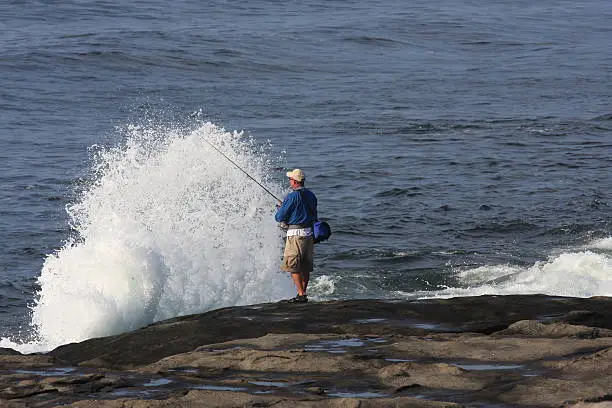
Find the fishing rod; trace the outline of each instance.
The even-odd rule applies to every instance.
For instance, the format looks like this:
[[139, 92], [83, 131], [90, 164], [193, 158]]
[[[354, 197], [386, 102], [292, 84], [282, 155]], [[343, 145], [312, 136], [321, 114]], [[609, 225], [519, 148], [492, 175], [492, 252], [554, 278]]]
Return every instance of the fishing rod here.
[[204, 141], [215, 150], [224, 157], [231, 163], [240, 170], [252, 180], [274, 198], [278, 201], [282, 201], [271, 192], [259, 182], [239, 166], [232, 160], [227, 156], [220, 150], [207, 140], [203, 138]]

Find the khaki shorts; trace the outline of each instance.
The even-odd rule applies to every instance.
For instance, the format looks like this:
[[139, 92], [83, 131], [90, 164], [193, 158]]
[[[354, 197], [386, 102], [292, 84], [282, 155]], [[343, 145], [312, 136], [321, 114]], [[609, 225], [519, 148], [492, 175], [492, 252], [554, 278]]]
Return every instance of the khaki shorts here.
[[310, 272], [313, 271], [313, 264], [314, 242], [312, 236], [305, 237], [299, 236], [288, 236], [286, 241], [281, 269], [287, 272], [294, 273]]

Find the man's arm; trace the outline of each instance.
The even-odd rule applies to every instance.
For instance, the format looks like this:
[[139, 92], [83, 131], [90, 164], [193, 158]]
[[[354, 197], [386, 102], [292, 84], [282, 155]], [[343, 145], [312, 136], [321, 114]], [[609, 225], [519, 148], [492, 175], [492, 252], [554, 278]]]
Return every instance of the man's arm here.
[[277, 211], [275, 215], [275, 218], [276, 222], [280, 222], [287, 221], [289, 216], [291, 207], [293, 203], [293, 200], [291, 200], [291, 195], [290, 193], [281, 204]]

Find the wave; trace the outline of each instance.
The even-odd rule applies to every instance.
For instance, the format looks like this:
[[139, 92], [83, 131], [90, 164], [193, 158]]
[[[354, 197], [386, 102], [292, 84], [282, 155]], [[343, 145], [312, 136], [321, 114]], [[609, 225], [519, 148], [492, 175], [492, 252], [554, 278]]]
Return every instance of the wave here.
[[602, 238], [595, 241], [590, 245], [592, 248], [604, 250], [608, 250], [612, 251], [612, 237], [608, 237], [606, 238]]
[[612, 238], [605, 238], [593, 242], [581, 250], [570, 252], [564, 252], [550, 256], [547, 260], [537, 262], [531, 266], [526, 267], [513, 265], [487, 265], [456, 272], [457, 287], [448, 287], [442, 290], [433, 292], [407, 293], [396, 293], [396, 295], [413, 298], [478, 296], [483, 295], [544, 294], [556, 296], [582, 297], [603, 296], [612, 296]]
[[422, 195], [421, 188], [419, 187], [410, 187], [408, 188], [394, 188], [377, 193], [373, 196], [376, 198], [395, 197], [413, 197], [417, 196]]
[[47, 256], [38, 281], [40, 288], [32, 309], [32, 328], [37, 341], [18, 345], [16, 340], [3, 339], [0, 345], [27, 352], [49, 350], [62, 344], [129, 331], [160, 320], [229, 306], [278, 300], [294, 293], [290, 279], [277, 268], [283, 241], [272, 217], [274, 201], [254, 183], [245, 182], [245, 175], [209, 146], [214, 145], [251, 175], [269, 185], [273, 185], [265, 153], [241, 133], [227, 131], [211, 123], [204, 123], [192, 131], [151, 126], [128, 126], [125, 131], [126, 143], [110, 148], [94, 148], [93, 170], [94, 180], [75, 203], [67, 207], [75, 235], [56, 253]]
[[612, 114], [604, 114], [593, 118], [592, 120], [599, 121], [611, 121], [612, 119]]
[[[491, 234], [503, 234], [535, 230], [538, 226], [520, 219], [516, 219], [499, 223], [493, 222], [479, 225], [473, 228], [468, 229], [464, 232], [470, 235], [483, 236], [487, 236]], [[479, 207], [482, 209], [486, 209], [486, 208]]]
[[355, 36], [345, 37], [344, 41], [357, 43], [363, 45], [370, 45], [378, 47], [390, 46], [394, 46], [405, 45], [405, 42], [397, 39], [388, 38], [384, 37], [362, 35], [360, 36]]

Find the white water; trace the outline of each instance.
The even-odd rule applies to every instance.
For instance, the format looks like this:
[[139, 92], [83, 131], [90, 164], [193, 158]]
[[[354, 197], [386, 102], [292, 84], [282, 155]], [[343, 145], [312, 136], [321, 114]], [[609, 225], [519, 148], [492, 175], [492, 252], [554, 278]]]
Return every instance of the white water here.
[[484, 295], [541, 294], [575, 297], [612, 296], [612, 258], [610, 252], [612, 248], [612, 238], [607, 238], [594, 242], [586, 247], [579, 250], [551, 255], [548, 260], [537, 262], [529, 267], [523, 267], [512, 265], [487, 265], [467, 270], [458, 271], [456, 275], [461, 287], [451, 287], [435, 292], [405, 293], [397, 292], [398, 296], [415, 298], [479, 296]]
[[[283, 242], [273, 217], [275, 200], [207, 143], [211, 143], [257, 180], [273, 187], [264, 153], [242, 134], [228, 132], [208, 122], [194, 131], [183, 132], [177, 129], [129, 127], [126, 131], [127, 141], [120, 147], [96, 150], [94, 164], [95, 182], [74, 205], [67, 208], [77, 236], [54, 255], [47, 256], [39, 279], [40, 291], [33, 309], [32, 324], [39, 338], [35, 343], [17, 344], [4, 339], [0, 345], [26, 352], [50, 350], [62, 344], [129, 331], [163, 319], [229, 306], [277, 300], [292, 295], [294, 291], [289, 277], [278, 270]], [[280, 196], [280, 192], [273, 188], [274, 194]]]
[[[32, 311], [32, 324], [38, 340], [21, 345], [7, 339], [0, 339], [0, 347], [9, 347], [25, 353], [50, 350], [62, 344], [129, 331], [160, 320], [227, 306], [273, 301], [294, 295], [294, 289], [289, 277], [278, 269], [282, 248], [282, 239], [273, 219], [274, 199], [208, 144], [212, 143], [280, 198], [282, 192], [271, 177], [266, 154], [241, 133], [229, 132], [207, 123], [192, 131], [159, 127], [129, 127], [125, 130], [126, 144], [110, 149], [94, 148], [94, 182], [74, 205], [67, 207], [76, 235], [60, 251], [47, 257], [39, 278], [40, 291]], [[605, 238], [583, 248], [551, 254], [549, 258], [528, 267], [512, 265], [489, 265], [455, 272], [459, 285], [435, 292], [395, 293], [390, 296], [413, 298], [522, 294], [544, 294], [575, 297], [612, 296], [612, 238]], [[312, 299], [333, 297], [336, 283], [332, 277], [326, 275], [313, 278], [311, 289]]]

